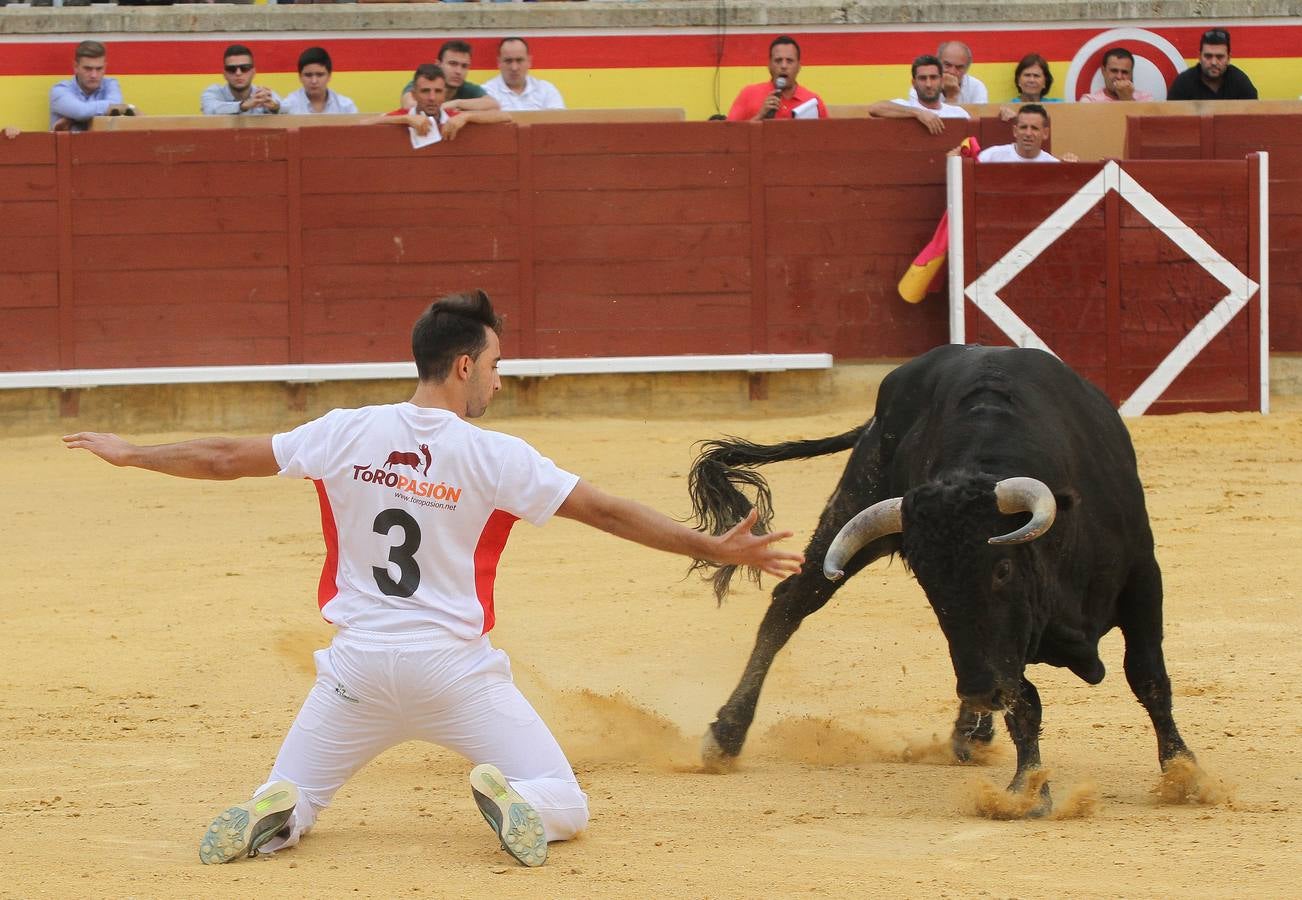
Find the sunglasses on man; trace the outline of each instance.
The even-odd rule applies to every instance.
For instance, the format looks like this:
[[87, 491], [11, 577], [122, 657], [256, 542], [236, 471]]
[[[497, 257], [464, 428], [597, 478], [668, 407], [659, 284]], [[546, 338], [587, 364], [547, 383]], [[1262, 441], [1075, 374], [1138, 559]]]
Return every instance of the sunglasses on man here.
[[225, 71], [230, 74], [241, 73], [248, 73], [254, 69], [254, 65], [250, 63], [251, 64], [228, 64], [224, 66]]

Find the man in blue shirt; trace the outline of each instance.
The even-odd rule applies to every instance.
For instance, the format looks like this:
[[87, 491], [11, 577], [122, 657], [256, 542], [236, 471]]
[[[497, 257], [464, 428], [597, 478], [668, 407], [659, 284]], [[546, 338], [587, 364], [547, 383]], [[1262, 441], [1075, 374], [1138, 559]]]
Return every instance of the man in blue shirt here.
[[106, 76], [106, 49], [102, 43], [87, 40], [78, 44], [74, 53], [74, 77], [54, 84], [50, 92], [50, 130], [55, 131], [87, 131], [94, 116], [115, 115], [135, 115], [135, 108], [124, 102], [117, 80]]
[[231, 44], [223, 52], [223, 66], [225, 83], [210, 85], [201, 96], [200, 104], [203, 115], [251, 115], [276, 114], [281, 111], [281, 100], [271, 89], [254, 85], [256, 71], [252, 51], [243, 44]]

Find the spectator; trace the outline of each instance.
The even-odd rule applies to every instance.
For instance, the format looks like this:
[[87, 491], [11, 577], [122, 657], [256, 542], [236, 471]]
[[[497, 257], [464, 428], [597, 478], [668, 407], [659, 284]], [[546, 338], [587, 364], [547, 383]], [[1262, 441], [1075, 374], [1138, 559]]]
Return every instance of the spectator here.
[[[443, 110], [448, 113], [467, 110], [494, 110], [499, 108], [498, 102], [487, 94], [483, 87], [466, 81], [471, 65], [472, 53], [470, 44], [461, 40], [448, 40], [439, 48], [438, 65], [445, 75], [448, 97], [443, 103]], [[414, 80], [404, 88], [401, 99], [401, 106], [412, 110], [417, 104], [413, 94]]]
[[[1010, 144], [994, 145], [981, 150], [976, 158], [979, 163], [1028, 163], [1059, 162], [1058, 158], [1043, 150], [1043, 144], [1049, 138], [1050, 126], [1049, 114], [1043, 105], [1028, 102], [1018, 108], [1013, 126], [1014, 141]], [[1078, 158], [1073, 154], [1063, 154], [1062, 161], [1077, 162]], [[959, 147], [949, 153], [958, 156]]]
[[821, 97], [797, 83], [801, 65], [801, 52], [798, 43], [792, 37], [781, 35], [770, 43], [768, 65], [770, 80], [746, 86], [738, 93], [726, 117], [733, 121], [771, 119], [814, 118], [828, 118], [828, 112]]
[[521, 37], [508, 37], [499, 42], [498, 55], [499, 74], [484, 85], [484, 89], [499, 105], [501, 109], [510, 111], [519, 110], [565, 109], [565, 103], [560, 93], [552, 83], [535, 78], [529, 74], [531, 66], [531, 56], [527, 42]]
[[427, 135], [432, 127], [439, 127], [443, 139], [453, 140], [462, 128], [471, 123], [485, 124], [510, 122], [511, 118], [508, 113], [499, 109], [449, 110], [446, 102], [447, 86], [445, 74], [439, 65], [427, 63], [417, 67], [412, 78], [412, 94], [416, 102], [415, 108], [401, 107], [373, 121], [411, 126], [420, 135]]
[[3, 135], [10, 140], [15, 139], [21, 132], [19, 128], [15, 126], [5, 126], [2, 130]]
[[1143, 102], [1155, 99], [1151, 94], [1135, 87], [1133, 81], [1134, 58], [1132, 53], [1123, 47], [1113, 47], [1106, 52], [1103, 59], [1102, 68], [1104, 86], [1102, 90], [1080, 96], [1079, 102], [1106, 102], [1129, 101]]
[[244, 45], [234, 44], [227, 47], [223, 54], [225, 84], [215, 84], [208, 87], [201, 96], [201, 110], [204, 115], [250, 115], [275, 114], [281, 111], [281, 99], [269, 88], [253, 86], [256, 72], [252, 51]]
[[1213, 29], [1204, 32], [1200, 39], [1200, 50], [1198, 62], [1192, 67], [1176, 75], [1171, 84], [1167, 100], [1258, 100], [1258, 92], [1251, 80], [1242, 70], [1230, 63], [1230, 35], [1225, 29]]
[[1059, 98], [1046, 97], [1052, 87], [1054, 80], [1047, 62], [1039, 53], [1029, 53], [1016, 64], [1014, 77], [1017, 95], [1009, 101], [1013, 103], [1042, 103], [1061, 102]]
[[914, 118], [932, 134], [941, 134], [944, 130], [943, 118], [971, 118], [965, 109], [943, 102], [941, 90], [942, 80], [942, 64], [936, 56], [924, 55], [916, 58], [911, 65], [912, 85], [911, 98], [880, 101], [869, 107], [869, 117], [898, 118]]
[[74, 53], [74, 77], [57, 83], [51, 88], [49, 96], [50, 131], [86, 132], [94, 116], [135, 114], [135, 108], [124, 102], [117, 80], [106, 75], [106, 48], [99, 42], [87, 40], [77, 44]]
[[320, 47], [309, 47], [301, 53], [297, 63], [299, 76], [302, 87], [285, 97], [280, 107], [283, 113], [299, 115], [316, 114], [356, 114], [358, 110], [354, 102], [349, 98], [330, 90], [328, 86], [333, 72], [332, 60], [327, 51]]
[[[976, 104], [989, 102], [987, 89], [983, 82], [968, 73], [973, 58], [970, 48], [965, 43], [958, 41], [946, 41], [939, 45], [936, 56], [940, 60], [942, 67], [941, 90], [944, 102], [951, 104]], [[917, 100], [918, 96], [915, 89], [911, 89], [910, 99]]]

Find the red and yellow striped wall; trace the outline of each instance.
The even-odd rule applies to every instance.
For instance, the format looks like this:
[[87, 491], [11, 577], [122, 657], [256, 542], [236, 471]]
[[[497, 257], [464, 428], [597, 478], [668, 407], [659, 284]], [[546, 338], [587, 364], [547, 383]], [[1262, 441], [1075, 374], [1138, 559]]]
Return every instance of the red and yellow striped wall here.
[[[960, 30], [906, 26], [878, 26], [791, 33], [801, 42], [805, 67], [800, 80], [832, 104], [861, 104], [905, 94], [909, 85], [908, 63], [918, 54], [933, 52], [941, 39], [962, 38], [972, 47], [976, 61], [971, 71], [989, 85], [992, 102], [1013, 96], [1013, 64], [1024, 54], [1036, 51], [1048, 59], [1057, 80], [1052, 95], [1062, 97], [1071, 63], [1113, 27], [1152, 35], [1191, 65], [1202, 30], [1214, 24], [1231, 28], [1234, 62], [1250, 75], [1264, 99], [1297, 99], [1302, 92], [1302, 25], [1288, 19], [1242, 22], [1095, 23], [1069, 26], [965, 26]], [[197, 114], [199, 96], [206, 86], [220, 80], [221, 49], [237, 41], [253, 47], [261, 74], [259, 81], [284, 94], [296, 88], [295, 60], [303, 48], [317, 43], [329, 49], [335, 62], [334, 88], [353, 98], [364, 112], [393, 109], [409, 72], [419, 63], [431, 61], [444, 35], [369, 32], [213, 34], [97, 36], [109, 47], [108, 71], [121, 82], [126, 98], [147, 114]], [[535, 75], [555, 82], [572, 108], [683, 107], [691, 120], [726, 110], [742, 85], [766, 78], [767, 45], [777, 31], [747, 29], [723, 34], [697, 27], [647, 33], [525, 32], [533, 49]], [[71, 73], [73, 45], [89, 35], [0, 36], [0, 122], [35, 131], [46, 128], [48, 87]], [[473, 80], [481, 83], [494, 75], [498, 34], [460, 32], [474, 47]]]

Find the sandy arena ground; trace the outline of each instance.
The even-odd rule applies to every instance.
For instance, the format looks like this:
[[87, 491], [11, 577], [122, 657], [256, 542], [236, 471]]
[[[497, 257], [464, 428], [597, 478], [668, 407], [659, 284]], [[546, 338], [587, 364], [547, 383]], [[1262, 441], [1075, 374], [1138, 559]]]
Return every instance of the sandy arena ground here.
[[[312, 486], [279, 478], [210, 484], [112, 468], [49, 437], [0, 439], [6, 589], [0, 709], [6, 755], [0, 773], [0, 896], [249, 896], [642, 897], [873, 896], [936, 897], [1299, 896], [1302, 799], [1302, 401], [1279, 401], [1275, 414], [1162, 416], [1132, 423], [1167, 585], [1167, 654], [1182, 732], [1209, 774], [1233, 795], [1216, 806], [1162, 804], [1152, 791], [1160, 781], [1151, 726], [1123, 680], [1119, 635], [1104, 640], [1108, 679], [1092, 689], [1062, 670], [1032, 669], [1046, 707], [1042, 748], [1060, 806], [1077, 816], [1036, 821], [991, 821], [974, 811], [981, 784], [1006, 784], [1014, 756], [1001, 724], [995, 758], [982, 766], [956, 766], [936, 751], [954, 716], [953, 676], [943, 639], [922, 593], [898, 562], [864, 571], [804, 626], [775, 664], [738, 772], [704, 775], [697, 759], [698, 738], [738, 679], [772, 586], [739, 588], [721, 610], [680, 561], [559, 520], [542, 529], [518, 526], [499, 571], [497, 643], [511, 652], [518, 680], [559, 736], [591, 797], [592, 825], [578, 841], [553, 845], [547, 867], [525, 871], [498, 849], [467, 794], [467, 762], [431, 745], [405, 745], [382, 755], [345, 787], [299, 849], [211, 869], [198, 864], [196, 843], [213, 815], [260, 783], [311, 680], [311, 653], [331, 638], [314, 605], [323, 544]], [[860, 420], [858, 408], [830, 416], [690, 420], [488, 419], [598, 484], [683, 516], [692, 441], [730, 432], [763, 441], [838, 433]], [[780, 526], [794, 529], [802, 546], [847, 457], [769, 467]], [[189, 435], [132, 435], [155, 442]]]

